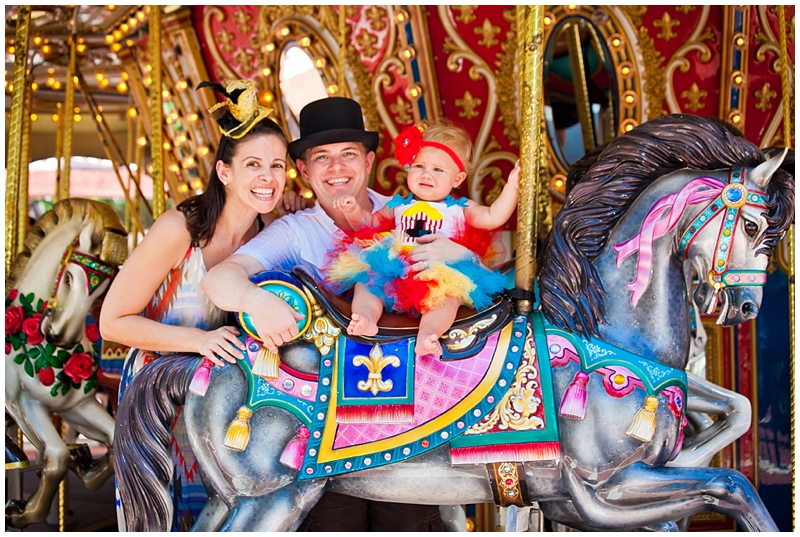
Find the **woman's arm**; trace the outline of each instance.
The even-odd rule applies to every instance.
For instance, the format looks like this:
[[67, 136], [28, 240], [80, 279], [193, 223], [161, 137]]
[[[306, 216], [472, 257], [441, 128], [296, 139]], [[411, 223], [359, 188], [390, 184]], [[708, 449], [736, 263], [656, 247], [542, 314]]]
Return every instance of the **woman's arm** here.
[[141, 316], [141, 312], [149, 303], [169, 272], [180, 264], [191, 242], [183, 214], [174, 209], [163, 214], [155, 223], [142, 241], [125, 263], [113, 282], [104, 301], [100, 316], [100, 328], [103, 338], [141, 349], [177, 352], [192, 352], [205, 355], [215, 363], [223, 365], [215, 353], [231, 363], [242, 354], [237, 348], [244, 348], [236, 338], [238, 331], [232, 327], [223, 327], [209, 332], [196, 328], [167, 325]]

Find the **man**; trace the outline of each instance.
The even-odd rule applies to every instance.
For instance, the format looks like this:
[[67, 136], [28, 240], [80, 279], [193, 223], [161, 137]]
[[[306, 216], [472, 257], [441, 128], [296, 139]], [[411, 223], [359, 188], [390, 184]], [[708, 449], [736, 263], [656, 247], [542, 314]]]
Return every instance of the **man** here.
[[[282, 300], [252, 284], [248, 277], [267, 269], [279, 268], [289, 270], [299, 264], [310, 267], [322, 281], [320, 269], [325, 263], [326, 255], [333, 247], [335, 234], [350, 228], [342, 212], [334, 207], [334, 199], [346, 194], [352, 195], [363, 208], [372, 212], [382, 209], [388, 198], [366, 188], [378, 143], [378, 133], [364, 130], [361, 107], [357, 102], [347, 98], [333, 97], [313, 102], [304, 107], [300, 115], [301, 137], [289, 145], [289, 154], [296, 163], [298, 171], [316, 193], [316, 207], [278, 219], [230, 257], [210, 270], [203, 281], [203, 288], [212, 301], [223, 310], [250, 313], [255, 328], [269, 350], [276, 353], [279, 346], [297, 334], [297, 314]], [[327, 492], [299, 528], [312, 531], [444, 531], [437, 506], [395, 504], [369, 501]], [[431, 261], [454, 261], [472, 253], [441, 235], [430, 235], [418, 240], [420, 246], [412, 250], [413, 270], [421, 270]]]

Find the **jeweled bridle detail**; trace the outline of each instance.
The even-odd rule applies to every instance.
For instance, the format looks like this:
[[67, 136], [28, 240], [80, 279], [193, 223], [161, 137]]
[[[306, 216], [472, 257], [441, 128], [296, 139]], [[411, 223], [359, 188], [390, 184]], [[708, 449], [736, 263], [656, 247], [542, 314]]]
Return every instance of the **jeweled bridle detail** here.
[[79, 244], [76, 238], [65, 251], [62, 259], [52, 294], [47, 304], [50, 310], [57, 306], [57, 292], [68, 264], [72, 263], [81, 267], [86, 274], [87, 290], [87, 294], [91, 295], [105, 280], [114, 276], [117, 270], [115, 266], [105, 263], [97, 257], [87, 254], [75, 251], [75, 247]]
[[639, 233], [624, 243], [612, 245], [617, 254], [616, 264], [619, 268], [623, 260], [634, 253], [639, 253], [635, 280], [627, 285], [632, 292], [631, 301], [634, 307], [649, 283], [653, 259], [652, 247], [654, 240], [664, 235], [677, 225], [688, 205], [707, 204], [682, 233], [679, 245], [681, 255], [688, 256], [688, 248], [701, 230], [718, 215], [724, 213], [717, 240], [713, 266], [707, 277], [716, 290], [726, 287], [749, 286], [763, 286], [766, 281], [766, 272], [762, 270], [728, 270], [730, 251], [742, 207], [747, 205], [766, 209], [767, 195], [756, 191], [748, 191], [744, 184], [745, 168], [730, 169], [727, 183], [711, 177], [700, 177], [692, 180], [678, 192], [662, 198], [653, 206], [644, 219]]

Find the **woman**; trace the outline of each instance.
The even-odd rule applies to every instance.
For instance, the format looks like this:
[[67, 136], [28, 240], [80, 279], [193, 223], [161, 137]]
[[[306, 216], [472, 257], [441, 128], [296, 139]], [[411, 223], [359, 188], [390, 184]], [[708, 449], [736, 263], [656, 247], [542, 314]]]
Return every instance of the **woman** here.
[[[214, 166], [203, 194], [188, 199], [160, 216], [121, 269], [106, 296], [100, 316], [100, 327], [103, 338], [133, 347], [125, 359], [120, 387], [120, 399], [132, 377], [152, 360], [165, 353], [198, 353], [220, 367], [241, 357], [245, 346], [237, 339], [238, 329], [224, 324], [228, 313], [215, 307], [202, 291], [200, 282], [208, 270], [233, 253], [273, 219], [269, 214], [282, 199], [286, 169], [287, 141], [281, 129], [266, 116], [270, 111], [257, 105], [254, 89], [250, 81], [235, 81], [226, 88], [216, 84], [203, 83], [198, 87], [212, 87], [227, 97], [226, 101], [211, 108], [209, 112], [216, 112], [222, 134]], [[189, 447], [182, 416], [173, 427], [173, 459], [175, 469], [171, 491], [174, 505], [173, 531], [188, 531], [208, 498]], [[124, 529], [124, 521], [118, 509], [120, 531]], [[295, 200], [291, 199], [281, 205], [292, 206]]]

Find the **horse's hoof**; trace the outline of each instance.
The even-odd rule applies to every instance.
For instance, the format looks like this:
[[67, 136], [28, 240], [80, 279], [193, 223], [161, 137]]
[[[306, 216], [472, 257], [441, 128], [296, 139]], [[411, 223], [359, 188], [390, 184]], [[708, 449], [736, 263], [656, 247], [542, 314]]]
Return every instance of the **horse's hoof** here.
[[68, 444], [70, 466], [85, 470], [91, 466], [93, 459], [89, 446], [86, 444]]
[[5, 514], [6, 518], [5, 523], [7, 528], [20, 528], [25, 526], [17, 526], [15, 523], [25, 512], [26, 501], [21, 499], [12, 499], [7, 502], [5, 509]]

